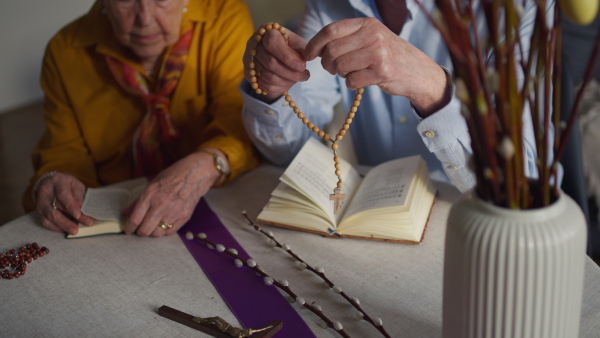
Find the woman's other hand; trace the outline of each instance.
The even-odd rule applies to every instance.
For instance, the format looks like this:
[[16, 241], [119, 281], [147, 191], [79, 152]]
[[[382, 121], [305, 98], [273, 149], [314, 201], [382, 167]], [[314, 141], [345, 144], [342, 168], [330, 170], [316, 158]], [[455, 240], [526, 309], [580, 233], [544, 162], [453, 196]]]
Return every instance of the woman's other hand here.
[[[124, 230], [128, 234], [135, 233], [143, 237], [150, 236], [159, 237], [176, 233], [190, 218], [198, 202], [220, 178], [220, 173], [215, 167], [213, 158], [210, 154], [203, 152], [196, 152], [176, 162], [158, 174], [156, 178], [151, 181], [140, 197], [122, 212], [129, 218]], [[173, 226], [165, 230], [160, 227], [161, 223]], [[211, 148], [216, 153], [225, 158], [221, 152]]]
[[85, 215], [81, 212], [81, 208], [86, 188], [82, 182], [70, 175], [58, 172], [53, 175], [45, 179], [40, 183], [36, 198], [36, 207], [41, 219], [42, 226], [55, 231], [63, 231], [72, 235], [77, 234], [79, 228], [77, 223], [81, 223], [85, 225], [90, 226], [94, 224], [94, 219]]
[[[252, 82], [249, 65], [252, 60], [255, 64], [255, 71], [259, 88], [267, 92], [267, 95], [257, 95], [257, 98], [266, 102], [271, 102], [279, 98], [282, 94], [290, 89], [296, 82], [308, 80], [310, 75], [306, 67], [306, 63], [301, 54], [307, 42], [302, 38], [289, 30], [285, 30], [288, 37], [289, 46], [286, 42], [282, 34], [276, 29], [272, 29], [266, 32], [262, 37], [261, 42], [257, 42], [256, 37], [260, 29], [264, 29], [267, 24], [263, 24], [250, 38], [247, 42], [246, 49], [243, 57], [244, 69], [244, 76], [248, 82]], [[253, 58], [250, 53], [252, 49], [256, 49], [256, 54]]]

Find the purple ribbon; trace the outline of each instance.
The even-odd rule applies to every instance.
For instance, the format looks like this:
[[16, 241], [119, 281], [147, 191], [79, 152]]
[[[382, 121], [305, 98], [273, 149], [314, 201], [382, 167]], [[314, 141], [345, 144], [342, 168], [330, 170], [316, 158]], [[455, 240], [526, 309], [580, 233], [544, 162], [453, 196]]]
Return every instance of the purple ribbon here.
[[189, 231], [195, 234], [202, 232], [213, 242], [222, 244], [227, 248], [234, 248], [238, 251], [238, 255], [245, 260], [251, 258], [221, 222], [218, 217], [210, 208], [203, 198], [201, 199], [188, 223], [177, 232], [185, 245], [239, 321], [246, 328], [260, 328], [268, 326], [272, 321], [277, 319], [283, 321], [283, 329], [276, 336], [287, 337], [316, 337], [304, 321], [284, 296], [279, 292], [275, 286], [269, 286], [264, 283], [263, 279], [250, 269], [243, 267], [237, 269], [231, 256], [208, 249], [206, 244], [196, 240], [187, 240], [185, 234]]

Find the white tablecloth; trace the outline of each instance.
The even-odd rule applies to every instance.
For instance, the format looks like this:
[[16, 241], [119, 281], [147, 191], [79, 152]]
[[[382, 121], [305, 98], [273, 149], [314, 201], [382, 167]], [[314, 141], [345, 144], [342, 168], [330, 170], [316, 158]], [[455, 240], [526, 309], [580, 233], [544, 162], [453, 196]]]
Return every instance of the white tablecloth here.
[[[0, 227], [0, 253], [35, 241], [50, 249], [50, 254], [30, 264], [25, 276], [15, 280], [0, 280], [0, 336], [7, 337], [125, 336], [129, 337], [204, 336], [200, 332], [159, 316], [156, 311], [163, 304], [197, 316], [219, 316], [237, 325], [237, 321], [178, 237], [142, 238], [137, 236], [115, 235], [66, 240], [64, 235], [41, 228], [36, 214], [28, 214]], [[359, 298], [362, 307], [373, 317], [380, 317], [387, 331], [394, 337], [436, 337], [441, 335], [441, 320], [443, 249], [446, 217], [451, 203], [458, 195], [457, 190], [447, 184], [436, 183], [439, 193], [423, 244], [413, 245], [350, 239], [330, 239], [303, 232], [267, 226], [280, 242], [289, 244], [295, 252], [311, 265], [323, 267], [327, 276], [351, 296]], [[308, 302], [317, 302], [330, 318], [341, 321], [346, 331], [353, 337], [376, 337], [380, 335], [371, 325], [355, 318], [356, 310], [309, 272], [297, 269], [292, 259], [280, 250], [270, 246], [264, 237], [246, 225], [241, 215], [243, 209], [254, 219], [276, 185], [282, 169], [264, 165], [244, 175], [225, 188], [212, 190], [206, 197], [209, 204], [232, 234], [265, 271], [275, 278], [288, 280], [293, 290]], [[600, 337], [600, 268], [587, 258], [580, 337]], [[318, 337], [340, 337], [332, 330], [319, 327], [316, 315], [293, 304]]]

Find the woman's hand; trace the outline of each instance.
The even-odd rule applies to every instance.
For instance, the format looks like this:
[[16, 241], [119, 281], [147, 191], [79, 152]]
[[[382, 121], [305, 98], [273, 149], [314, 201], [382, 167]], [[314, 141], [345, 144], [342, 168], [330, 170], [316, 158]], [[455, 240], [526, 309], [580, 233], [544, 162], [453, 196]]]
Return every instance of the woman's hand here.
[[89, 226], [94, 225], [94, 219], [85, 215], [81, 212], [81, 208], [86, 188], [82, 182], [70, 175], [58, 172], [42, 181], [37, 192], [36, 205], [37, 210], [40, 216], [42, 225], [47, 228], [56, 231], [63, 231], [73, 235], [77, 233], [79, 228], [77, 222]]
[[[196, 152], [178, 161], [159, 173], [155, 179], [151, 181], [139, 198], [122, 212], [130, 217], [124, 229], [127, 234], [135, 233], [144, 237], [148, 236], [159, 237], [176, 233], [190, 218], [200, 198], [205, 195], [220, 177], [219, 171], [215, 168], [213, 157], [209, 154], [202, 152]], [[171, 224], [172, 228], [164, 230], [158, 226], [162, 223]], [[221, 151], [210, 149], [216, 152], [222, 155]]]
[[[301, 53], [306, 45], [306, 41], [301, 37], [288, 30], [287, 31], [289, 45], [278, 30], [272, 29], [265, 33], [260, 43], [255, 40], [258, 31], [247, 41], [246, 50], [243, 57], [244, 69], [244, 76], [249, 83], [251, 78], [249, 64], [252, 59], [255, 63], [255, 69], [259, 87], [268, 93], [267, 95], [261, 95], [256, 97], [266, 102], [271, 102], [279, 98], [282, 94], [290, 89], [296, 82], [308, 80], [310, 75], [308, 70], [306, 70], [306, 63]], [[257, 49], [257, 54], [252, 58], [249, 52], [253, 49]], [[258, 29], [264, 28], [265, 24]]]
[[371, 18], [357, 18], [341, 20], [327, 25], [309, 41], [303, 52], [304, 58], [309, 61], [321, 56], [323, 68], [332, 74], [337, 74], [346, 80], [347, 87], [352, 90], [372, 85], [377, 85], [388, 94], [407, 97], [424, 117], [432, 113], [448, 102], [451, 97], [446, 74], [440, 66], [425, 54], [405, 40], [399, 37], [377, 19]]

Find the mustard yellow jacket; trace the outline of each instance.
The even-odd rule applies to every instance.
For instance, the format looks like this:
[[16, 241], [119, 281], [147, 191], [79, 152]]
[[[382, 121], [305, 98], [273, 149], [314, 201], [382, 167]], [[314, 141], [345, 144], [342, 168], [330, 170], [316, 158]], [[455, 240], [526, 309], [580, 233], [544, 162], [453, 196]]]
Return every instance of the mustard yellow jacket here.
[[[31, 195], [32, 186], [41, 175], [54, 170], [71, 174], [90, 187], [105, 185], [133, 178], [132, 137], [145, 112], [141, 99], [127, 93], [117, 84], [107, 66], [104, 54], [136, 65], [144, 73], [130, 51], [118, 44], [106, 17], [97, 2], [88, 13], [60, 30], [48, 44], [43, 61], [41, 84], [45, 94], [43, 108], [46, 130], [32, 154], [35, 173], [23, 198], [25, 208], [28, 212], [35, 208]], [[178, 154], [180, 159], [201, 147], [213, 147], [222, 150], [230, 161], [232, 179], [257, 165], [258, 159], [241, 121], [242, 100], [237, 88], [243, 76], [242, 56], [245, 48], [245, 42], [254, 31], [248, 9], [242, 0], [190, 0], [183, 19], [196, 22], [194, 36], [182, 76], [172, 97], [171, 112], [173, 121], [182, 131], [183, 136], [178, 143]]]

